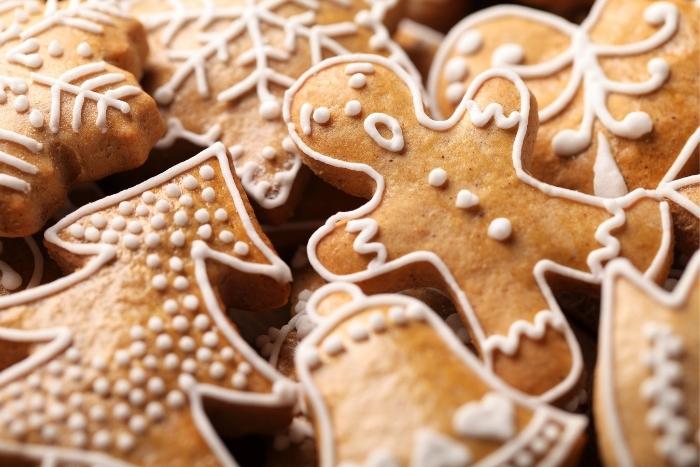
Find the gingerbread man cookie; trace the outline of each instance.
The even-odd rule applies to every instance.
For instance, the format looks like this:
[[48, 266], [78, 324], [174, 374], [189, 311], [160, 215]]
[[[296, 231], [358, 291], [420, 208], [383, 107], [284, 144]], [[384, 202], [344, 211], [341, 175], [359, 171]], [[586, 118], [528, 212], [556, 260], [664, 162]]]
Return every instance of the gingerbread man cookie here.
[[[564, 413], [543, 404], [535, 404], [507, 389], [468, 352], [438, 316], [421, 302], [403, 295], [365, 296], [354, 284], [334, 283], [319, 289], [310, 299], [309, 310], [329, 297], [339, 304], [300, 345], [295, 362], [314, 423], [321, 466], [363, 466], [386, 465], [396, 466], [537, 465], [557, 465], [575, 461], [582, 442], [581, 436], [586, 424], [584, 417]], [[343, 296], [339, 302], [334, 297], [337, 293]]]
[[153, 145], [164, 132], [164, 126], [154, 101], [137, 85], [147, 53], [144, 30], [139, 23], [125, 16], [112, 3], [99, 1], [45, 2], [29, 1], [5, 1], [0, 8], [0, 21], [3, 25], [0, 35], [0, 236], [25, 236], [38, 232], [52, 214], [61, 208], [71, 185], [100, 178], [115, 172], [135, 167], [143, 163]]
[[637, 465], [667, 465], [677, 467], [698, 466], [700, 439], [699, 409], [700, 324], [700, 254], [696, 254], [690, 262], [683, 276], [671, 292], [664, 290], [649, 281], [624, 260], [616, 260], [607, 267], [603, 290], [595, 400], [596, 427], [603, 457], [607, 465], [626, 467]]
[[623, 253], [651, 277], [660, 278], [668, 268], [671, 233], [667, 202], [659, 202], [660, 193], [637, 190], [620, 199], [608, 200], [551, 186], [534, 179], [521, 168], [531, 154], [537, 127], [536, 106], [523, 82], [510, 70], [493, 70], [478, 77], [450, 119], [436, 122], [425, 114], [419, 87], [403, 70], [379, 56], [357, 55], [326, 60], [306, 73], [286, 94], [284, 112], [293, 139], [307, 157], [306, 163], [321, 176], [350, 193], [370, 200], [360, 208], [333, 216], [312, 237], [307, 247], [310, 263], [327, 280], [359, 281], [366, 290], [403, 290], [415, 287], [437, 287], [449, 292], [487, 365], [510, 384], [531, 396], [550, 401], [572, 396], [582, 371], [580, 350], [552, 292], [571, 289], [574, 283], [598, 283], [604, 262]]
[[225, 147], [218, 143], [193, 158], [136, 187], [83, 207], [46, 231], [46, 240], [56, 259], [77, 271], [57, 281], [0, 299], [0, 343], [5, 361], [0, 377], [0, 458], [32, 460], [46, 464], [155, 465], [235, 465], [212, 425], [229, 434], [279, 429], [289, 423], [297, 397], [293, 386], [247, 346], [223, 311], [222, 300], [251, 309], [278, 307], [287, 300], [291, 276], [285, 264], [274, 254], [250, 214], [250, 207], [233, 174]]
[[687, 141], [700, 139], [700, 115], [696, 110], [700, 105], [699, 81], [700, 71], [700, 8], [693, 1], [598, 0], [580, 26], [553, 15], [524, 7], [498, 6], [470, 15], [451, 31], [437, 54], [428, 85], [435, 102], [437, 115], [449, 115], [456, 108], [470, 83], [482, 71], [491, 67], [505, 67], [518, 73], [538, 100], [540, 127], [532, 157], [523, 161], [525, 169], [537, 178], [551, 184], [605, 197], [620, 197], [637, 188], [655, 188], [679, 158], [680, 176], [698, 173], [698, 151], [681, 152]]
[[[385, 54], [413, 70], [408, 58], [391, 39], [383, 23], [388, 10], [396, 4], [395, 0], [324, 0], [320, 1], [268, 0], [224, 0], [215, 2], [202, 0], [179, 0], [167, 3], [155, 0], [131, 1], [130, 11], [143, 21], [148, 30], [151, 51], [149, 76], [144, 85], [160, 105], [168, 124], [168, 131], [157, 147], [168, 148], [181, 139], [199, 146], [206, 146], [220, 139], [225, 143], [233, 155], [237, 172], [251, 198], [267, 211], [273, 222], [288, 217], [293, 207], [290, 198], [301, 164], [296, 148], [288, 137], [281, 115], [281, 95], [301, 73], [327, 56], [363, 51]], [[167, 157], [184, 156], [174, 145]], [[158, 153], [156, 158], [163, 159], [166, 155]]]

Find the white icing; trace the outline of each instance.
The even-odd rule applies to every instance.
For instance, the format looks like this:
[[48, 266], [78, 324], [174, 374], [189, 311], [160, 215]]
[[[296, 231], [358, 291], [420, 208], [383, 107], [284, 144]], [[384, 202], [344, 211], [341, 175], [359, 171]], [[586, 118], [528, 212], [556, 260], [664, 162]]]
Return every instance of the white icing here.
[[[632, 111], [621, 120], [615, 120], [607, 106], [607, 95], [612, 93], [636, 96], [650, 93], [659, 89], [669, 77], [669, 64], [662, 58], [652, 58], [647, 66], [650, 76], [645, 82], [621, 82], [608, 79], [599, 63], [600, 57], [621, 57], [646, 53], [659, 49], [677, 34], [680, 14], [676, 5], [665, 2], [654, 2], [646, 8], [643, 19], [649, 24], [658, 28], [654, 34], [640, 41], [618, 45], [597, 44], [590, 41], [590, 32], [598, 21], [606, 5], [606, 0], [595, 1], [590, 13], [580, 26], [574, 24], [554, 15], [528, 8], [508, 5], [489, 8], [473, 14], [454, 27], [438, 51], [429, 78], [428, 88], [433, 96], [437, 96], [441, 73], [443, 77], [453, 49], [463, 55], [469, 55], [481, 48], [481, 35], [474, 28], [485, 22], [504, 17], [514, 16], [553, 28], [571, 38], [570, 46], [560, 54], [541, 63], [529, 65], [519, 65], [524, 60], [525, 52], [520, 44], [503, 44], [496, 48], [492, 56], [492, 65], [509, 67], [524, 79], [535, 79], [553, 76], [561, 70], [571, 68], [571, 76], [562, 93], [552, 102], [538, 111], [541, 123], [549, 121], [564, 111], [577, 94], [579, 87], [583, 87], [584, 99], [583, 117], [579, 129], [564, 129], [555, 135], [552, 141], [553, 151], [560, 156], [578, 155], [591, 145], [593, 128], [596, 118], [610, 133], [624, 138], [635, 139], [649, 133], [653, 127], [651, 117], [645, 112]], [[447, 99], [453, 102], [454, 93], [448, 85], [446, 92]], [[439, 116], [440, 112], [435, 107], [434, 112]], [[469, 46], [478, 42], [478, 46]]]
[[430, 186], [437, 187], [442, 187], [447, 181], [448, 177], [447, 173], [444, 169], [440, 168], [435, 168], [430, 171], [428, 178], [428, 182]]
[[352, 117], [356, 116], [360, 114], [362, 110], [361, 104], [359, 101], [355, 100], [351, 100], [346, 103], [344, 110], [346, 116]]
[[[521, 161], [523, 144], [527, 130], [527, 117], [530, 111], [529, 90], [512, 70], [494, 69], [475, 77], [456, 111], [448, 120], [436, 121], [427, 116], [419, 86], [400, 68], [383, 58], [360, 54], [349, 57], [331, 58], [307, 71], [286, 94], [282, 111], [296, 145], [308, 156], [330, 166], [361, 172], [372, 179], [376, 187], [374, 194], [366, 204], [355, 210], [334, 215], [312, 235], [307, 247], [310, 264], [328, 281], [348, 280], [354, 282], [367, 280], [405, 267], [414, 263], [430, 264], [439, 272], [457, 303], [470, 328], [477, 345], [483, 349], [488, 339], [496, 336], [487, 336], [460, 285], [442, 258], [428, 251], [415, 251], [365, 270], [348, 274], [337, 274], [331, 271], [319, 260], [316, 250], [320, 241], [335, 229], [336, 224], [368, 217], [382, 201], [386, 181], [375, 169], [367, 165], [340, 161], [315, 151], [304, 142], [292, 119], [291, 106], [297, 92], [309, 80], [321, 73], [324, 69], [353, 62], [368, 62], [385, 67], [398, 76], [411, 92], [415, 116], [421, 125], [435, 131], [448, 131], [468, 113], [476, 126], [483, 126], [492, 118], [500, 128], [517, 128], [512, 153], [513, 168], [519, 181], [550, 196], [607, 210], [612, 216], [597, 227], [595, 237], [601, 247], [589, 252], [586, 263], [591, 271], [580, 271], [543, 259], [535, 265], [533, 274], [552, 314], [560, 316], [564, 323], [562, 331], [572, 355], [572, 363], [569, 373], [561, 382], [538, 396], [538, 400], [551, 401], [567, 393], [580, 378], [583, 365], [579, 346], [559, 307], [546, 278], [552, 272], [590, 283], [600, 283], [603, 267], [606, 261], [620, 254], [620, 243], [611, 233], [625, 223], [626, 209], [645, 196], [661, 201], [663, 192], [637, 189], [621, 198], [609, 200], [549, 185], [537, 180], [523, 170]], [[471, 98], [486, 80], [497, 77], [511, 81], [520, 94], [520, 109], [505, 117], [501, 106], [492, 102], [482, 111]], [[662, 235], [658, 250], [644, 275], [650, 276], [659, 273], [667, 257], [670, 244], [670, 217], [667, 203], [659, 202]], [[488, 366], [492, 365], [492, 355], [484, 351], [483, 358]], [[692, 146], [683, 149], [683, 158], [691, 157]]]
[[428, 429], [424, 429], [416, 432], [414, 439], [414, 445], [411, 457], [411, 467], [463, 467], [470, 464], [471, 459], [471, 455], [467, 447], [453, 440], [447, 436]]
[[465, 58], [461, 57], [454, 57], [450, 59], [446, 65], [444, 75], [445, 79], [451, 82], [460, 81], [465, 79], [469, 71], [469, 67], [468, 62]]
[[[383, 113], [372, 113], [365, 118], [363, 125], [365, 132], [381, 147], [389, 151], [395, 152], [399, 152], [403, 150], [404, 146], [403, 132], [399, 123], [395, 118]], [[392, 136], [388, 139], [381, 135], [377, 127], [378, 124], [381, 124], [391, 132]]]
[[92, 57], [93, 53], [91, 46], [86, 42], [84, 41], [77, 46], [76, 51], [80, 56], [84, 58], [88, 58]]
[[[615, 338], [615, 328], [621, 323], [615, 319], [620, 313], [615, 307], [617, 281], [623, 280], [632, 284], [662, 309], [654, 310], [662, 321], [667, 308], [672, 314], [679, 313], [696, 286], [700, 269], [700, 253], [695, 253], [689, 262], [684, 273], [672, 291], [666, 291], [640, 273], [627, 259], [616, 259], [607, 266], [602, 290], [598, 371], [599, 384], [596, 396], [601, 406], [598, 416], [607, 427], [612, 448], [611, 452], [615, 463], [623, 467], [631, 467], [638, 464], [639, 459], [632, 452], [620, 418], [620, 398], [626, 396], [615, 391], [616, 381], [619, 377], [616, 371], [615, 354], [619, 351], [628, 351], [633, 349], [617, 349], [618, 343]], [[640, 361], [626, 361], [625, 365], [645, 365], [652, 375], [640, 386], [640, 396], [648, 400], [651, 406], [644, 419], [650, 431], [661, 438], [654, 446], [656, 452], [671, 465], [696, 465], [698, 453], [697, 440], [693, 440], [693, 434], [683, 430], [683, 410], [678, 408], [683, 405], [683, 393], [675, 390], [682, 384], [682, 366], [675, 361], [683, 347], [683, 341], [674, 335], [667, 325], [649, 321], [644, 329], [649, 346], [646, 357], [640, 353]], [[697, 328], [698, 323], [687, 322], [688, 328]], [[653, 458], [642, 460], [653, 462]]]
[[360, 89], [366, 86], [367, 82], [366, 76], [362, 73], [356, 73], [350, 77], [348, 81], [348, 85], [352, 88], [356, 89]]
[[353, 243], [353, 247], [354, 251], [360, 254], [374, 255], [373, 260], [369, 263], [368, 268], [373, 268], [385, 263], [387, 256], [386, 246], [379, 242], [370, 242], [370, 240], [376, 236], [379, 230], [379, 226], [375, 219], [368, 218], [363, 219], [354, 219], [347, 222], [346, 231], [352, 233], [358, 233]]
[[57, 58], [62, 56], [64, 51], [58, 40], [54, 39], [49, 43], [48, 50], [50, 56]]
[[472, 438], [502, 441], [512, 438], [516, 434], [515, 417], [515, 409], [512, 400], [497, 393], [488, 393], [478, 402], [470, 402], [460, 407], [455, 413], [453, 419], [453, 427], [455, 431], [465, 438]]
[[512, 226], [510, 220], [505, 218], [496, 218], [489, 225], [487, 233], [489, 237], [495, 240], [501, 241], [505, 241], [511, 236], [512, 232]]
[[607, 198], [613, 198], [623, 196], [629, 192], [623, 176], [611, 152], [607, 139], [602, 132], [598, 132], [598, 145], [596, 157], [594, 165], [594, 178], [593, 182], [595, 195]]
[[458, 193], [455, 203], [456, 207], [462, 209], [468, 209], [478, 205], [480, 201], [478, 197], [470, 191], [466, 189], [461, 189]]

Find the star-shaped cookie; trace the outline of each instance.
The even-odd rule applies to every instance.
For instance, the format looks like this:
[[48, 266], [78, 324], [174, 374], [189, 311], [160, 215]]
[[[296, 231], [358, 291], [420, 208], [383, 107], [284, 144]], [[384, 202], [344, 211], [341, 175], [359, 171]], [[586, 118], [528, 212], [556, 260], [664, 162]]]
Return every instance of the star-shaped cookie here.
[[275, 255], [250, 212], [250, 207], [232, 171], [230, 159], [223, 145], [218, 143], [198, 155], [133, 188], [81, 208], [47, 230], [46, 239], [53, 256], [75, 272], [55, 282], [0, 298], [0, 345], [4, 363], [0, 375], [0, 458], [31, 460], [45, 464], [156, 465], [206, 466], [235, 464], [212, 426], [229, 435], [279, 429], [290, 422], [296, 398], [294, 387], [247, 346], [223, 311], [223, 302], [251, 309], [277, 307], [286, 302], [291, 276], [286, 265]]

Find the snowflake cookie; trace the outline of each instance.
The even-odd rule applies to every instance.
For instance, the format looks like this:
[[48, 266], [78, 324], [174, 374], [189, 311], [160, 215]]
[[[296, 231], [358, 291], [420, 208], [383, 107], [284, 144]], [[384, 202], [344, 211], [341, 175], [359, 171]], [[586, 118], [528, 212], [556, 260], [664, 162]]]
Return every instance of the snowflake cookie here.
[[45, 465], [86, 463], [92, 465], [236, 465], [211, 425], [224, 435], [282, 428], [289, 423], [297, 397], [294, 387], [247, 346], [223, 311], [222, 301], [249, 309], [277, 307], [286, 302], [291, 278], [288, 267], [275, 255], [250, 214], [251, 210], [234, 174], [225, 147], [219, 143], [149, 181], [81, 208], [47, 230], [45, 237], [54, 257], [75, 272], [52, 283], [0, 298], [0, 346], [5, 359], [0, 376], [0, 458], [30, 460]]
[[338, 302], [334, 295], [340, 294], [344, 297], [301, 344], [295, 358], [296, 367], [314, 423], [321, 466], [384, 466], [461, 467], [469, 465], [557, 465], [574, 462], [580, 447], [586, 422], [584, 417], [565, 413], [544, 404], [536, 404], [505, 387], [462, 344], [437, 315], [421, 302], [401, 294], [365, 296], [356, 285], [338, 282], [322, 287], [310, 298], [309, 311], [328, 298]]
[[139, 23], [122, 15], [117, 8], [105, 1], [18, 1], [4, 0], [0, 5], [0, 236], [21, 236], [33, 234], [63, 205], [69, 188], [76, 183], [98, 179], [115, 172], [135, 167], [143, 163], [153, 145], [163, 133], [164, 127], [154, 101], [138, 85], [146, 55], [145, 32]]
[[[413, 69], [405, 55], [391, 39], [383, 23], [388, 11], [396, 2], [392, 0], [176, 0], [167, 3], [156, 0], [134, 0], [129, 3], [131, 12], [143, 22], [148, 30], [152, 53], [150, 75], [145, 84], [160, 106], [167, 121], [168, 131], [157, 147], [169, 148], [178, 140], [185, 140], [198, 146], [207, 146], [220, 139], [226, 144], [234, 158], [237, 172], [251, 198], [267, 211], [271, 219], [283, 219], [291, 213], [290, 194], [301, 166], [297, 150], [288, 137], [281, 115], [281, 98], [284, 91], [310, 66], [329, 56], [364, 51], [388, 55], [404, 66]], [[186, 148], [174, 145], [167, 155], [174, 158]]]
[[416, 287], [439, 287], [450, 294], [487, 366], [515, 388], [545, 401], [563, 401], [577, 392], [583, 365], [579, 347], [553, 293], [586, 289], [581, 283], [599, 284], [603, 263], [621, 254], [651, 277], [660, 279], [667, 271], [672, 233], [668, 204], [660, 192], [638, 189], [621, 198], [609, 200], [544, 184], [523, 171], [522, 161], [530, 158], [537, 127], [536, 104], [515, 72], [494, 69], [479, 75], [450, 119], [436, 122], [425, 114], [419, 86], [402, 69], [386, 59], [371, 54], [331, 58], [304, 74], [286, 94], [284, 112], [293, 140], [306, 156], [305, 162], [323, 178], [346, 191], [370, 200], [358, 209], [333, 215], [310, 239], [307, 252], [312, 266], [327, 280], [349, 280], [373, 291], [393, 291]]
[[438, 115], [449, 115], [457, 107], [469, 85], [480, 72], [491, 67], [505, 67], [517, 73], [525, 82], [538, 101], [540, 125], [532, 158], [523, 161], [524, 168], [535, 177], [550, 184], [610, 198], [622, 196], [636, 188], [656, 188], [670, 170], [684, 176], [698, 172], [697, 144], [700, 140], [700, 92], [700, 9], [697, 2], [685, 0], [598, 0], [580, 26], [557, 16], [528, 8], [508, 5], [485, 9], [466, 18], [450, 32], [437, 54], [428, 85]]
[[691, 259], [685, 272], [671, 292], [663, 290], [646, 279], [625, 260], [616, 260], [607, 267], [603, 289], [595, 395], [596, 427], [605, 464], [628, 467], [636, 465], [666, 465], [674, 467], [690, 467], [698, 465], [700, 444], [699, 403], [700, 386], [698, 372], [700, 364], [700, 252]]

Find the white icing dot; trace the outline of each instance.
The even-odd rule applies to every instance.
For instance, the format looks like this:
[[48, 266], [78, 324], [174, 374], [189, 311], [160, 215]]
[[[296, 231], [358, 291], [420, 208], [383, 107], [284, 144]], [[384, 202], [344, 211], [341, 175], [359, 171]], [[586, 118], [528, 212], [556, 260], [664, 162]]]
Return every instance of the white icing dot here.
[[210, 187], [208, 187], [203, 190], [202, 191], [202, 198], [207, 202], [212, 202], [214, 201], [216, 197], [216, 193], [214, 189]]
[[127, 452], [133, 449], [135, 443], [134, 438], [130, 435], [126, 433], [121, 433], [117, 435], [116, 445], [119, 450], [123, 452]]
[[181, 315], [176, 315], [173, 319], [172, 323], [175, 330], [181, 333], [184, 333], [189, 327], [189, 321], [185, 316]]
[[196, 352], [196, 359], [204, 363], [212, 361], [213, 355], [210, 349], [202, 347], [199, 347]]
[[216, 333], [210, 331], [210, 332], [205, 333], [202, 339], [203, 344], [208, 347], [213, 348], [217, 346], [219, 341], [218, 337]]
[[483, 40], [482, 35], [479, 31], [471, 30], [464, 33], [460, 39], [457, 45], [457, 51], [461, 54], [467, 55], [472, 54], [478, 51], [482, 46]]
[[185, 402], [185, 397], [183, 393], [177, 390], [172, 390], [174, 391], [169, 392], [166, 397], [166, 401], [168, 405], [174, 408], [180, 408], [184, 406]]
[[155, 207], [158, 212], [165, 213], [169, 212], [169, 211], [171, 207], [170, 203], [166, 200], [162, 199], [159, 199], [156, 203]]
[[169, 299], [164, 302], [164, 308], [163, 306], [164, 311], [168, 314], [173, 314], [177, 311], [178, 307], [178, 306], [177, 302], [173, 299]]
[[224, 377], [226, 372], [224, 365], [218, 362], [215, 362], [210, 366], [209, 371], [209, 375], [214, 379], [220, 379]]
[[146, 216], [150, 214], [150, 212], [147, 206], [141, 204], [136, 207], [135, 212], [138, 216], [142, 216], [142, 217]]
[[173, 285], [177, 290], [181, 291], [186, 290], [189, 286], [189, 281], [183, 276], [178, 276], [173, 280]]
[[346, 116], [352, 117], [356, 116], [360, 114], [362, 110], [361, 103], [357, 100], [351, 100], [346, 103], [344, 110]]
[[139, 237], [133, 234], [129, 233], [126, 233], [123, 238], [123, 242], [125, 247], [131, 250], [135, 250], [139, 248], [141, 242]]
[[140, 434], [144, 432], [147, 427], [147, 423], [146, 418], [140, 415], [134, 415], [129, 421], [129, 429], [136, 434]]
[[80, 239], [84, 236], [85, 230], [80, 224], [73, 224], [69, 227], [68, 231], [70, 235], [74, 238]]
[[192, 390], [196, 384], [196, 381], [191, 375], [187, 374], [181, 374], [178, 378], [178, 384], [183, 390], [188, 391]]
[[356, 89], [360, 89], [364, 87], [366, 84], [366, 76], [362, 73], [355, 73], [350, 77], [348, 81], [348, 85], [352, 88]]
[[287, 137], [285, 137], [282, 141], [282, 146], [285, 151], [289, 153], [295, 154], [297, 152], [297, 148], [291, 138]]
[[160, 395], [164, 393], [166, 388], [164, 381], [158, 377], [152, 377], [148, 380], [147, 387], [147, 391], [155, 395]]
[[189, 195], [182, 195], [179, 199], [179, 203], [183, 206], [188, 207], [192, 207], [193, 205], [193, 200], [191, 196]]
[[232, 361], [235, 356], [234, 350], [230, 347], [224, 347], [221, 351], [220, 353], [221, 357], [224, 361]]
[[247, 385], [247, 378], [244, 374], [238, 373], [236, 373], [232, 376], [231, 381], [232, 385], [237, 389], [244, 389]]
[[26, 112], [29, 108], [29, 103], [28, 98], [24, 95], [19, 95], [21, 96], [16, 96], [13, 101], [13, 107], [16, 111], [21, 113]]
[[134, 340], [141, 340], [145, 339], [146, 335], [145, 331], [143, 327], [139, 325], [135, 325], [131, 327], [130, 332], [130, 337]]
[[63, 55], [63, 49], [59, 42], [57, 40], [53, 40], [49, 43], [48, 48], [48, 52], [50, 56], [55, 57], [59, 57]]
[[409, 319], [416, 321], [421, 321], [425, 318], [425, 314], [424, 310], [421, 306], [417, 305], [410, 305], [407, 309], [406, 313]]
[[183, 260], [178, 257], [174, 256], [169, 259], [169, 265], [170, 269], [176, 272], [178, 272], [182, 270], [184, 266]]
[[197, 235], [201, 238], [207, 240], [211, 237], [212, 233], [212, 229], [210, 225], [209, 224], [205, 224], [198, 227], [197, 231]]
[[159, 334], [156, 338], [155, 342], [156, 346], [159, 350], [166, 351], [171, 349], [173, 344], [172, 339], [168, 334]]
[[336, 335], [332, 335], [325, 339], [323, 346], [324, 351], [331, 355], [336, 355], [342, 352], [345, 348], [343, 343], [340, 337]]
[[145, 191], [141, 196], [142, 199], [144, 203], [149, 204], [149, 205], [155, 203], [157, 199], [154, 193], [150, 191]]
[[129, 347], [129, 352], [132, 356], [137, 357], [143, 357], [146, 353], [147, 348], [145, 343], [141, 341], [137, 341], [132, 343]]
[[381, 332], [386, 330], [386, 321], [383, 313], [379, 312], [373, 312], [369, 318], [369, 322], [370, 326], [374, 332]]
[[458, 193], [455, 203], [456, 207], [463, 209], [467, 209], [478, 205], [480, 201], [478, 197], [468, 190], [462, 188]]
[[145, 402], [146, 398], [145, 392], [139, 388], [135, 388], [130, 391], [128, 398], [130, 403], [135, 406], [138, 407], [142, 406]]
[[121, 231], [125, 229], [127, 224], [125, 219], [121, 216], [116, 216], [110, 221], [110, 225], [114, 230]]
[[354, 322], [349, 325], [348, 332], [351, 338], [356, 341], [360, 341], [364, 340], [368, 338], [369, 334], [365, 326], [356, 322]]
[[214, 215], [215, 219], [221, 222], [226, 221], [228, 218], [228, 214], [225, 209], [221, 208], [220, 208], [215, 211]]
[[195, 212], [194, 216], [197, 222], [201, 224], [205, 224], [205, 223], [209, 222], [210, 218], [208, 210], [204, 209], [205, 208], [200, 208]]
[[511, 236], [512, 232], [512, 226], [510, 220], [505, 218], [496, 218], [489, 225], [487, 233], [490, 238], [500, 241], [507, 240]]
[[122, 201], [119, 205], [117, 211], [120, 215], [126, 216], [131, 215], [134, 211], [134, 206], [132, 202], [126, 201]]
[[85, 229], [85, 237], [88, 241], [95, 242], [99, 240], [100, 238], [100, 232], [94, 227], [90, 226]]
[[187, 352], [193, 352], [196, 347], [196, 343], [192, 337], [188, 336], [181, 337], [178, 343], [178, 346], [182, 351]]
[[161, 242], [160, 237], [159, 235], [153, 232], [149, 232], [145, 237], [145, 241], [146, 245], [150, 248], [154, 248], [158, 246]]
[[243, 149], [242, 145], [238, 144], [239, 145], [234, 145], [228, 148], [229, 151], [233, 160], [236, 160], [240, 158], [243, 154]]
[[173, 246], [180, 247], [184, 246], [185, 242], [186, 239], [184, 234], [181, 230], [177, 230], [170, 235], [170, 242]]
[[203, 165], [199, 170], [199, 173], [201, 177], [205, 180], [210, 180], [214, 178], [215, 174], [214, 170], [211, 166], [207, 165]]
[[262, 149], [261, 153], [262, 157], [267, 160], [273, 160], [277, 157], [277, 153], [274, 148], [270, 146], [266, 146]]
[[90, 58], [93, 54], [92, 50], [90, 46], [87, 42], [83, 41], [78, 45], [76, 50], [78, 54], [82, 57], [86, 58]]
[[163, 419], [165, 415], [165, 412], [162, 405], [159, 403], [154, 401], [149, 403], [146, 407], [146, 413], [149, 418], [155, 421], [159, 421]]
[[103, 450], [108, 448], [111, 444], [112, 439], [110, 433], [106, 430], [101, 430], [96, 432], [92, 439], [92, 445], [98, 449], [102, 449]]
[[101, 396], [106, 396], [109, 392], [109, 383], [107, 379], [103, 377], [98, 377], [93, 383], [92, 388], [95, 393]]
[[173, 183], [169, 183], [164, 187], [164, 191], [167, 196], [171, 198], [177, 198], [181, 195], [181, 191], [179, 186]]
[[104, 228], [107, 224], [107, 220], [105, 216], [99, 213], [94, 214], [90, 216], [90, 221], [96, 228], [100, 229]]
[[461, 57], [452, 57], [447, 63], [445, 67], [444, 77], [448, 82], [452, 82], [461, 81], [465, 79], [468, 73], [469, 69], [468, 62], [465, 58]]
[[240, 256], [246, 256], [249, 252], [249, 247], [245, 242], [241, 241], [237, 241], [234, 246], [234, 253]]
[[186, 309], [192, 311], [196, 310], [199, 306], [199, 300], [197, 296], [193, 295], [187, 295], [183, 300], [183, 304]]
[[185, 372], [190, 374], [194, 373], [197, 369], [197, 365], [196, 361], [191, 358], [185, 358], [187, 359], [183, 360], [181, 369]]
[[183, 180], [183, 185], [185, 188], [189, 190], [193, 190], [197, 188], [199, 184], [197, 179], [193, 176], [191, 175], [187, 175]]
[[176, 354], [170, 353], [166, 355], [163, 361], [164, 363], [164, 367], [169, 370], [174, 370], [178, 368], [179, 364], [179, 359]]
[[521, 63], [523, 62], [525, 54], [524, 49], [519, 44], [508, 43], [510, 44], [504, 44], [495, 49], [492, 55], [492, 66], [513, 65]]
[[389, 316], [392, 321], [398, 325], [402, 325], [407, 323], [406, 313], [403, 307], [399, 306], [394, 306], [389, 309]]
[[233, 242], [235, 238], [233, 233], [227, 230], [222, 230], [217, 238], [224, 243], [229, 243]]
[[31, 125], [35, 128], [42, 128], [44, 124], [44, 117], [42, 113], [42, 112], [37, 109], [32, 109], [32, 110], [29, 115], [29, 120]]
[[326, 107], [318, 107], [313, 111], [312, 118], [316, 123], [323, 124], [327, 123], [330, 119], [330, 110]]
[[127, 380], [123, 379], [120, 379], [115, 382], [113, 390], [116, 395], [121, 396], [126, 396], [131, 389], [131, 385], [130, 384]]
[[429, 174], [428, 178], [428, 182], [431, 186], [436, 187], [441, 187], [446, 183], [447, 179], [447, 174], [445, 170], [441, 168], [433, 168]]
[[157, 290], [164, 290], [167, 286], [167, 280], [166, 276], [162, 274], [158, 274], [152, 278], [151, 285]]
[[109, 244], [116, 244], [118, 241], [119, 237], [117, 233], [111, 230], [107, 230], [102, 233], [102, 234], [101, 238], [102, 242]]

